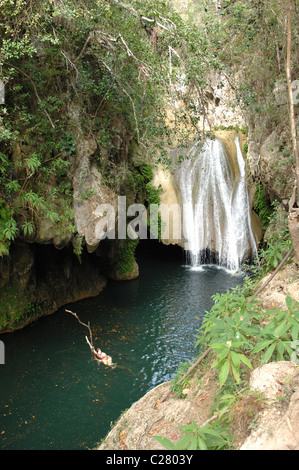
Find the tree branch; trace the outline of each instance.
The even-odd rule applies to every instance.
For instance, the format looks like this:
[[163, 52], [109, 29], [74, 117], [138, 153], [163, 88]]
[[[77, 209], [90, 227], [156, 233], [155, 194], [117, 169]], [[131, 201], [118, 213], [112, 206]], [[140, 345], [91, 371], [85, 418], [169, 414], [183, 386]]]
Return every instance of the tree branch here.
[[260, 287], [254, 294], [254, 296], [257, 296], [270, 282], [279, 271], [292, 253], [293, 251], [293, 246], [285, 256], [281, 262], [273, 273], [270, 277], [265, 283], [265, 284]]
[[42, 101], [37, 91], [37, 88], [35, 84], [29, 75], [28, 75], [22, 70], [18, 67], [7, 62], [4, 62], [3, 65], [7, 65], [7, 66], [15, 68], [17, 70], [27, 78], [33, 86], [34, 92], [39, 103], [42, 107], [43, 112], [44, 112], [48, 119], [53, 129], [55, 126], [53, 123], [51, 118], [46, 110], [42, 105]]
[[94, 358], [99, 362], [97, 363], [102, 363], [107, 366], [114, 368], [117, 366], [112, 362], [112, 358], [105, 353], [100, 350], [99, 347], [96, 351], [93, 343], [92, 334], [90, 326], [90, 323], [86, 324], [82, 322], [79, 318], [77, 314], [69, 310], [65, 309], [66, 312], [69, 313], [75, 317], [80, 324], [87, 328], [88, 328], [90, 336], [90, 340], [85, 336], [86, 341], [89, 346]]
[[74, 61], [75, 64], [81, 57], [84, 53], [87, 47], [89, 42], [91, 39], [91, 34], [89, 34], [86, 40], [80, 53]]
[[291, 56], [292, 34], [292, 10], [293, 2], [292, 0], [288, 0], [287, 11], [287, 53], [286, 68], [286, 72], [288, 87], [289, 102], [290, 120], [291, 133], [293, 146], [293, 152], [296, 163], [296, 173], [297, 195], [297, 204], [299, 207], [299, 156], [297, 142], [296, 129], [295, 116], [293, 94], [292, 86], [291, 69]]
[[[179, 384], [194, 370], [203, 359], [205, 359], [212, 349], [209, 347], [197, 360], [188, 370], [184, 375], [177, 383], [178, 384]], [[171, 393], [171, 391], [170, 389], [164, 397], [162, 397], [161, 402], [164, 402], [168, 397]]]
[[119, 80], [115, 76], [112, 71], [110, 67], [103, 61], [102, 62], [103, 64], [115, 79], [120, 87], [124, 93], [129, 99], [131, 101], [134, 117], [136, 125], [137, 139], [138, 143], [141, 144], [140, 140], [140, 136], [138, 122], [136, 110], [134, 101], [130, 95], [121, 84]]
[[92, 332], [90, 327], [90, 323], [88, 321], [88, 324], [83, 323], [79, 318], [77, 314], [69, 310], [65, 309], [66, 312], [69, 313], [75, 317], [80, 324], [87, 328], [88, 328], [90, 336], [90, 342], [93, 349], [94, 349], [93, 343]]

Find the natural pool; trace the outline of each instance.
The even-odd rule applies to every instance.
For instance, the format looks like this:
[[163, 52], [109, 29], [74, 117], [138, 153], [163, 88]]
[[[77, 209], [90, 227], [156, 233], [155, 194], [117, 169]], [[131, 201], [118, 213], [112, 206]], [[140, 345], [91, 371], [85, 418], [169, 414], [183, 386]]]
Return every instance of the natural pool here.
[[217, 292], [224, 292], [242, 282], [242, 276], [235, 276], [220, 268], [208, 266], [195, 271], [185, 266], [181, 251], [169, 248], [148, 251], [144, 241], [145, 249], [141, 249], [138, 254], [140, 277], [136, 280], [122, 283], [110, 282], [100, 296], [73, 304], [65, 307], [77, 313], [82, 321], [91, 323], [95, 345], [110, 355], [117, 364], [115, 370], [99, 365], [91, 358], [90, 351], [85, 341], [86, 329], [62, 308], [54, 315], [42, 319], [33, 325], [13, 334], [0, 336], [5, 345], [6, 365], [0, 365], [0, 449], [60, 449], [64, 450], [92, 448], [104, 438], [113, 422], [128, 408], [151, 388], [173, 377], [180, 362], [191, 361], [198, 352], [194, 348], [196, 331], [204, 314], [213, 304], [211, 296]]

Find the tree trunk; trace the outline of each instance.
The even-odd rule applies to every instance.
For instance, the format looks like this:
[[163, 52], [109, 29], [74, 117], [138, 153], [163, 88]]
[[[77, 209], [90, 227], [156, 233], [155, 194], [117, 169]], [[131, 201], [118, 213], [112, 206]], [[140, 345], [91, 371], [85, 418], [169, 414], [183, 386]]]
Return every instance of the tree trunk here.
[[296, 127], [294, 106], [291, 71], [291, 57], [292, 35], [292, 14], [293, 0], [287, 0], [287, 51], [286, 72], [288, 88], [289, 102], [289, 107], [290, 123], [293, 151], [293, 155], [296, 161], [296, 179], [293, 194], [289, 206], [289, 229], [291, 236], [296, 258], [299, 262], [299, 188], [299, 160], [297, 140], [296, 131]]
[[293, 152], [294, 157], [296, 161], [296, 174], [297, 196], [296, 200], [297, 202], [297, 207], [299, 207], [299, 158], [297, 141], [294, 105], [292, 85], [291, 68], [291, 57], [292, 35], [292, 14], [293, 0], [288, 0], [287, 11], [287, 51], [286, 72], [288, 88], [289, 102], [290, 123], [292, 140]]

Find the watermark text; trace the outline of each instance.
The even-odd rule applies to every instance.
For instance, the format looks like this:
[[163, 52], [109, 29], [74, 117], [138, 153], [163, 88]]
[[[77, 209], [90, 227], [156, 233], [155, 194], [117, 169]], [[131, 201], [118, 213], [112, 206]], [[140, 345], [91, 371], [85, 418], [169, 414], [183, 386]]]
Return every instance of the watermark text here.
[[111, 204], [102, 204], [98, 205], [94, 213], [97, 220], [95, 227], [95, 234], [98, 240], [109, 239], [118, 239], [123, 240], [128, 238], [135, 240], [138, 238], [142, 240], [147, 239], [157, 239], [160, 237], [165, 240], [171, 239], [181, 240], [184, 235], [184, 219], [183, 221], [184, 207], [182, 211], [179, 204], [174, 204], [170, 206], [163, 204], [152, 204], [147, 208], [141, 204], [133, 204], [127, 207], [126, 196], [118, 196], [118, 206], [117, 210]]

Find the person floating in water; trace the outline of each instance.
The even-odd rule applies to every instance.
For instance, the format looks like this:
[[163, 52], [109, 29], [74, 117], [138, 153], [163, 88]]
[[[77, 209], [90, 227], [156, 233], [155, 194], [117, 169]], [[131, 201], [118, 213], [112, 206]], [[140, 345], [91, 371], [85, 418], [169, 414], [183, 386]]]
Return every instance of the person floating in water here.
[[105, 353], [100, 350], [102, 349], [98, 348], [97, 351], [94, 347], [92, 338], [92, 334], [89, 322], [88, 323], [88, 324], [83, 323], [79, 318], [77, 314], [69, 310], [64, 310], [74, 316], [78, 321], [79, 323], [87, 328], [88, 328], [90, 335], [90, 339], [89, 341], [86, 335], [85, 337], [86, 341], [88, 344], [93, 355], [93, 356], [97, 361], [102, 363], [107, 366], [114, 368], [116, 367], [116, 364], [113, 364], [112, 359], [112, 358]]
[[112, 358], [105, 353], [100, 350], [100, 348], [99, 348], [93, 353], [95, 357], [95, 358], [101, 362], [105, 365], [112, 366]]
[[96, 349], [94, 347], [90, 342], [86, 336], [85, 338], [90, 348], [94, 358], [98, 361], [108, 366], [112, 367], [116, 366], [112, 363], [112, 358], [106, 354], [107, 353], [102, 352], [100, 348]]

